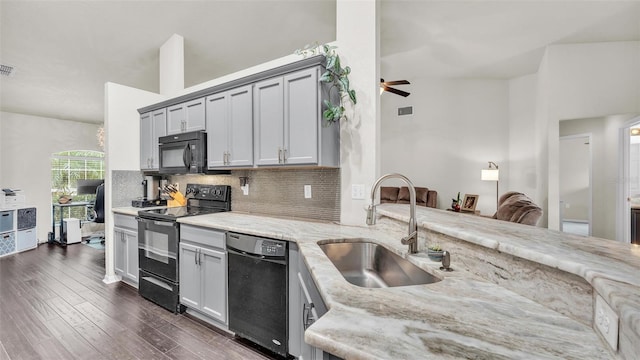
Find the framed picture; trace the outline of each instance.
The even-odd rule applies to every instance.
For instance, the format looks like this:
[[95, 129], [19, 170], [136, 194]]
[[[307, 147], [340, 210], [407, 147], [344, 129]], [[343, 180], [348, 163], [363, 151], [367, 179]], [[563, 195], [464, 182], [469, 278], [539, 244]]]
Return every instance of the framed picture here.
[[465, 194], [463, 201], [461, 205], [461, 210], [464, 211], [471, 211], [471, 212], [475, 211], [476, 206], [478, 201], [479, 195], [467, 194]]

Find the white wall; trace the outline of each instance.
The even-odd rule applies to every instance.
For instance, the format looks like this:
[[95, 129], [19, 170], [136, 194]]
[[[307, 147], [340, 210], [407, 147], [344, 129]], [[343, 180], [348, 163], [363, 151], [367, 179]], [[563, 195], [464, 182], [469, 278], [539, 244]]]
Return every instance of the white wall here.
[[47, 242], [47, 233], [51, 230], [51, 154], [69, 150], [88, 150], [103, 151], [99, 147], [96, 136], [99, 125], [49, 118], [5, 112], [0, 112], [0, 184], [1, 188], [13, 188], [22, 189], [28, 204], [34, 205], [37, 209], [37, 234], [39, 242]]
[[559, 229], [559, 185], [558, 181], [559, 171], [558, 153], [559, 145], [558, 124], [560, 120], [598, 117], [616, 114], [640, 113], [640, 42], [611, 42], [609, 43], [572, 44], [548, 46], [545, 57], [547, 62], [544, 75], [547, 81], [540, 90], [546, 94], [546, 111], [541, 114], [540, 121], [547, 124], [548, 158], [548, 228]]
[[[457, 192], [480, 195], [476, 209], [487, 215], [493, 215], [496, 209], [496, 182], [481, 181], [480, 176], [481, 170], [488, 167], [488, 160], [497, 163], [500, 168], [500, 194], [510, 188], [509, 171], [509, 133], [508, 104], [509, 84], [505, 80], [416, 78], [411, 80], [411, 85], [402, 88], [412, 93], [406, 98], [389, 93], [382, 94], [381, 146], [381, 168], [383, 173], [398, 172], [406, 175], [417, 185], [438, 191], [438, 208], [448, 208]], [[413, 116], [397, 116], [397, 107], [413, 106]]]
[[537, 94], [536, 89], [538, 79], [536, 73], [508, 80], [509, 90], [509, 142], [508, 153], [509, 171], [507, 175], [509, 180], [509, 187], [503, 190], [508, 191], [516, 191], [524, 193], [533, 199], [537, 199], [536, 179], [537, 169], [534, 149], [536, 145], [535, 128]]

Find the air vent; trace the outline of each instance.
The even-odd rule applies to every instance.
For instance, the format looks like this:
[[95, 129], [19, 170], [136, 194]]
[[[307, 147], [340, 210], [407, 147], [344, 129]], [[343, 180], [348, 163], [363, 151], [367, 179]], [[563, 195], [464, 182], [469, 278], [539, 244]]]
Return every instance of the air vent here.
[[0, 75], [4, 76], [8, 76], [12, 75], [13, 71], [14, 71], [14, 67], [12, 66], [1, 64], [0, 65]]

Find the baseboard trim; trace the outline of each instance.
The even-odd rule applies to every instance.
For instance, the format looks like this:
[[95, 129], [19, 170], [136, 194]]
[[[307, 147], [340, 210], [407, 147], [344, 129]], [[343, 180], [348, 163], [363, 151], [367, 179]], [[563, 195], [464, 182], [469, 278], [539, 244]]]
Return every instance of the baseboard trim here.
[[104, 279], [103, 277], [103, 282], [106, 284], [110, 284], [121, 281], [121, 277], [117, 275], [105, 275]]

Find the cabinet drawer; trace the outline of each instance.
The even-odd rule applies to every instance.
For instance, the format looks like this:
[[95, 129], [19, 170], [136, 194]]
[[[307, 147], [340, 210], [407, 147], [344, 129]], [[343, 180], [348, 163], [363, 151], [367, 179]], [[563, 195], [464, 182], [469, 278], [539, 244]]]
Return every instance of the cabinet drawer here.
[[37, 239], [35, 227], [31, 229], [17, 231], [17, 235], [16, 246], [16, 251], [20, 251], [37, 247]]
[[187, 241], [209, 247], [213, 247], [222, 249], [226, 249], [226, 233], [227, 232], [187, 225], [181, 225], [180, 230], [180, 241]]
[[14, 216], [14, 212], [15, 211], [12, 210], [8, 211], [1, 211], [0, 214], [0, 233], [5, 232], [12, 231], [13, 229]]
[[138, 223], [134, 216], [118, 214], [114, 214], [114, 225], [115, 227], [131, 229], [132, 230], [137, 231], [138, 227]]
[[16, 251], [15, 236], [15, 232], [10, 232], [6, 233], [0, 234], [0, 256], [3, 255], [15, 252]]

